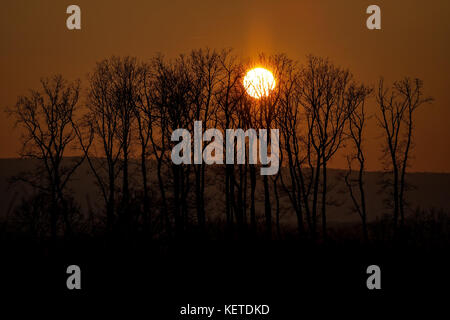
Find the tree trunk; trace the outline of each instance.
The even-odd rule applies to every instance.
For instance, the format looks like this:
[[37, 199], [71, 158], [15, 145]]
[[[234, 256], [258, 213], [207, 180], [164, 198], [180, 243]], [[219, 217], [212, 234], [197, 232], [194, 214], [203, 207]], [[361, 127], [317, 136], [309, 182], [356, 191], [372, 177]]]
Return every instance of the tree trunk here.
[[141, 170], [143, 182], [143, 220], [145, 232], [148, 233], [150, 230], [149, 207], [150, 207], [149, 200], [148, 189], [147, 174], [146, 163], [145, 150], [145, 146], [142, 146], [141, 155]]
[[312, 237], [314, 242], [316, 241], [317, 237], [317, 232], [316, 228], [317, 224], [317, 211], [318, 191], [319, 187], [320, 167], [320, 159], [318, 156], [317, 162], [316, 173], [314, 179], [315, 179], [314, 184], [313, 194], [312, 213]]
[[362, 161], [360, 164], [359, 176], [358, 181], [360, 193], [361, 203], [362, 226], [363, 232], [363, 239], [365, 243], [368, 243], [368, 234], [367, 225], [366, 221], [367, 221], [366, 209], [366, 205], [364, 187], [363, 175], [364, 173], [364, 164]]
[[271, 208], [270, 193], [269, 189], [268, 176], [264, 175], [263, 179], [264, 187], [264, 192], [265, 198], [264, 196], [265, 204], [265, 209], [266, 229], [266, 236], [269, 240], [270, 239], [272, 235], [272, 217]]
[[[281, 239], [280, 219], [280, 204], [278, 191], [277, 184], [277, 177], [273, 182], [274, 187], [274, 191], [276, 202], [276, 222], [277, 238], [280, 239]], [[300, 229], [299, 232], [300, 234]]]
[[326, 213], [326, 204], [327, 184], [327, 169], [325, 157], [323, 157], [323, 164], [322, 172], [323, 176], [322, 187], [322, 203], [321, 208], [322, 226], [322, 230], [323, 238], [326, 242], [327, 238]]
[[108, 232], [112, 232], [114, 227], [114, 209], [115, 205], [114, 201], [115, 195], [115, 182], [114, 169], [115, 168], [110, 165], [109, 170], [109, 190], [107, 208], [107, 228]]
[[257, 233], [256, 232], [256, 209], [255, 204], [256, 174], [256, 169], [254, 165], [250, 165], [250, 178], [251, 182], [250, 188], [251, 186], [250, 194], [250, 198], [251, 204], [250, 211], [251, 229], [253, 234]]

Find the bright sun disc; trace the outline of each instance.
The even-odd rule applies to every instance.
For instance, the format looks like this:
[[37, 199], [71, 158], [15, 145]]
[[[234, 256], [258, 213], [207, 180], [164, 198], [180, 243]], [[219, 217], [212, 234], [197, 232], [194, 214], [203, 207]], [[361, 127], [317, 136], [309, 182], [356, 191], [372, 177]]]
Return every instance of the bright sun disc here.
[[249, 71], [248, 71], [243, 80], [244, 87], [247, 93], [252, 97], [258, 99], [264, 96], [268, 96], [271, 90], [275, 89], [275, 80], [273, 74], [269, 70], [262, 68], [255, 68]]

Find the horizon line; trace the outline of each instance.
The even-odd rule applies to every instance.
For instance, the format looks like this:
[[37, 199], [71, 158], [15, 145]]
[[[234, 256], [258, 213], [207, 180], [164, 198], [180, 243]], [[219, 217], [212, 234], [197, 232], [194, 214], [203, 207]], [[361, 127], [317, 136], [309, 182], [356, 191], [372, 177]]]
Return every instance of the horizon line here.
[[[450, 175], [450, 171], [408, 171], [405, 173], [410, 174], [419, 174], [423, 173], [428, 174], [443, 174]], [[0, 157], [0, 161], [5, 160], [39, 160], [37, 159], [25, 158], [17, 157]], [[369, 173], [382, 173], [385, 171], [381, 170], [364, 170], [364, 172]], [[339, 170], [346, 171], [348, 168], [331, 167], [327, 166], [327, 169], [335, 170]], [[65, 156], [67, 157], [62, 157], [65, 158], [78, 158], [81, 156]], [[287, 168], [287, 166], [280, 166], [280, 168]], [[213, 165], [220, 166], [220, 164], [219, 164], [215, 164]], [[140, 161], [141, 160], [136, 158], [135, 160], [136, 160]], [[100, 157], [92, 157], [95, 158], [102, 158]], [[357, 170], [351, 170], [354, 171], [359, 171]], [[134, 158], [130, 158], [130, 160], [132, 159]], [[153, 159], [149, 159], [147, 160], [151, 160]], [[309, 168], [304, 168], [307, 169]]]

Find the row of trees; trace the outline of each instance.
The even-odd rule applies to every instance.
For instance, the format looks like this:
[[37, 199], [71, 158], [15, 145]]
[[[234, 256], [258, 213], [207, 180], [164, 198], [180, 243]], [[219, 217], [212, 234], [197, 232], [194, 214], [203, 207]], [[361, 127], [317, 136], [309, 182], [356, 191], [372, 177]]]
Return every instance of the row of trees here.
[[[204, 164], [173, 164], [170, 157], [172, 148], [171, 133], [180, 127], [192, 131], [195, 119], [203, 122], [203, 132], [210, 127], [224, 129], [233, 128], [278, 128], [280, 132], [280, 161], [282, 169], [274, 176], [258, 176], [257, 165], [248, 163], [248, 153], [244, 164], [227, 164], [223, 166], [225, 202], [223, 215], [227, 234], [255, 234], [260, 228], [256, 198], [257, 189], [260, 182], [264, 191], [263, 227], [266, 238], [272, 237], [275, 217], [276, 232], [280, 235], [280, 193], [287, 195], [296, 218], [299, 236], [317, 240], [320, 233], [326, 240], [328, 193], [327, 164], [347, 145], [349, 172], [344, 178], [354, 209], [361, 217], [364, 240], [368, 240], [367, 211], [364, 188], [364, 131], [368, 115], [366, 106], [369, 97], [375, 96], [378, 122], [383, 131], [388, 190], [395, 228], [403, 224], [405, 215], [406, 170], [409, 165], [415, 109], [431, 100], [423, 96], [421, 81], [406, 78], [386, 88], [382, 79], [375, 90], [357, 81], [350, 71], [337, 66], [327, 59], [311, 56], [301, 65], [284, 55], [260, 56], [255, 61], [243, 62], [229, 51], [196, 50], [170, 61], [159, 55], [146, 62], [130, 57], [113, 57], [99, 62], [88, 76], [86, 94], [82, 96], [79, 82], [69, 82], [58, 76], [42, 81], [42, 88], [18, 99], [16, 105], [8, 110], [22, 130], [24, 143], [21, 156], [38, 159], [42, 165], [40, 173], [20, 176], [50, 198], [50, 234], [55, 237], [62, 232], [68, 234], [72, 231], [67, 183], [83, 161], [87, 162], [104, 202], [104, 226], [107, 233], [140, 231], [153, 236], [180, 237], [193, 230], [204, 236], [215, 212], [206, 211], [208, 195], [207, 171], [215, 168]], [[247, 95], [243, 83], [244, 72], [257, 64], [272, 71], [277, 83], [269, 95], [256, 99]], [[130, 184], [131, 168], [138, 164], [140, 178]], [[77, 149], [80, 156], [62, 161], [71, 148]]]

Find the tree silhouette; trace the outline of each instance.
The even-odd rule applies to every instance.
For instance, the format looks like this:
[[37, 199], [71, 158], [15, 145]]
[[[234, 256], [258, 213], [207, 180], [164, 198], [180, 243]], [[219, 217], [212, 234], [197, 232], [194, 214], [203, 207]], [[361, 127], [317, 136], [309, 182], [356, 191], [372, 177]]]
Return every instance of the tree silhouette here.
[[320, 181], [322, 177], [321, 200], [322, 237], [326, 238], [327, 232], [326, 222], [327, 190], [328, 183], [327, 178], [327, 163], [334, 156], [341, 146], [345, 138], [345, 126], [356, 104], [345, 100], [353, 97], [347, 93], [352, 86], [356, 85], [352, 74], [348, 71], [334, 65], [327, 59], [309, 56], [306, 65], [303, 69], [300, 83], [301, 97], [301, 103], [305, 109], [308, 128], [307, 140], [308, 152], [308, 161], [315, 161], [315, 168], [313, 188], [312, 208], [311, 212], [313, 236], [315, 239]]
[[[362, 224], [363, 240], [368, 243], [367, 218], [367, 210], [364, 180], [365, 162], [365, 158], [363, 145], [364, 129], [367, 116], [365, 103], [368, 96], [372, 90], [363, 86], [358, 87], [352, 86], [348, 92], [347, 103], [350, 103], [354, 105], [350, 107], [353, 111], [350, 115], [348, 123], [348, 136], [354, 150], [353, 154], [347, 156], [348, 170], [344, 177], [345, 182], [347, 187], [353, 204], [354, 210], [358, 213], [361, 218]], [[358, 165], [358, 175], [356, 179], [352, 179], [351, 177], [353, 169], [352, 166], [353, 161], [357, 161]], [[354, 189], [358, 190], [356, 193]]]
[[38, 171], [15, 177], [19, 180], [25, 181], [49, 197], [50, 205], [50, 231], [52, 239], [55, 240], [58, 233], [58, 222], [61, 217], [64, 221], [65, 233], [70, 235], [72, 226], [69, 218], [68, 205], [65, 191], [68, 182], [75, 171], [80, 165], [84, 158], [74, 158], [66, 162], [62, 160], [69, 148], [73, 146], [76, 136], [73, 124], [76, 120], [78, 109], [77, 105], [79, 97], [80, 85], [79, 81], [71, 82], [66, 81], [60, 74], [50, 78], [41, 79], [41, 90], [32, 90], [28, 96], [21, 96], [14, 107], [7, 110], [8, 114], [13, 117], [22, 131], [23, 146], [20, 153], [21, 157], [36, 159], [40, 162]]
[[[113, 57], [99, 61], [88, 76], [85, 109], [79, 108], [80, 82], [66, 82], [61, 76], [42, 80], [42, 88], [18, 99], [17, 104], [9, 112], [23, 132], [24, 145], [21, 156], [39, 160], [40, 167], [35, 171], [16, 179], [26, 181], [40, 191], [27, 200], [16, 212], [17, 223], [28, 226], [28, 232], [37, 235], [46, 234], [42, 230], [48, 227], [53, 240], [62, 232], [69, 235], [79, 220], [80, 208], [67, 193], [67, 185], [85, 158], [104, 204], [98, 214], [104, 224], [97, 225], [109, 235], [144, 236], [148, 241], [214, 237], [211, 230], [221, 230], [228, 239], [266, 238], [290, 236], [290, 226], [284, 229], [283, 216], [295, 219], [296, 239], [317, 242], [321, 233], [324, 240], [333, 241], [327, 234], [327, 207], [333, 204], [332, 180], [328, 175], [328, 163], [341, 151], [347, 152], [348, 169], [342, 183], [355, 211], [360, 216], [364, 243], [369, 239], [367, 197], [365, 186], [366, 158], [364, 152], [364, 135], [368, 120], [366, 104], [373, 90], [354, 79], [352, 73], [321, 57], [308, 56], [304, 65], [282, 54], [265, 55], [246, 61], [233, 54], [233, 50], [200, 49], [170, 60], [157, 54], [146, 64], [133, 57]], [[384, 159], [389, 176], [385, 182], [393, 209], [394, 226], [405, 224], [407, 169], [411, 159], [415, 109], [432, 99], [423, 96], [422, 81], [405, 78], [386, 90], [381, 79], [375, 94], [379, 113], [377, 118], [384, 137]], [[266, 165], [250, 162], [250, 146], [247, 138], [233, 137], [234, 162], [209, 166], [201, 160], [209, 142], [203, 142], [198, 154], [190, 153], [191, 163], [172, 163], [171, 152], [177, 141], [172, 141], [172, 133], [181, 127], [193, 133], [195, 121], [202, 121], [202, 136], [208, 128], [231, 129], [254, 132], [259, 129], [279, 129], [280, 137], [279, 172], [270, 177], [257, 174]], [[243, 81], [246, 70], [257, 65], [263, 65], [272, 71], [276, 80], [275, 88], [258, 99], [247, 94]], [[81, 151], [81, 157], [67, 158], [69, 148]], [[268, 152], [272, 152], [275, 141], [267, 136]], [[351, 149], [342, 148], [347, 141]], [[223, 140], [223, 151], [229, 145]]]
[[[236, 56], [233, 56], [230, 50], [223, 50], [219, 56], [220, 72], [217, 90], [215, 93], [215, 99], [218, 109], [217, 116], [215, 120], [224, 131], [229, 128], [239, 127], [245, 130], [249, 127], [249, 102], [246, 96], [245, 90], [242, 84], [243, 74], [243, 66]], [[225, 164], [225, 212], [227, 228], [230, 233], [233, 228], [233, 221], [235, 215], [240, 232], [244, 228], [245, 214], [245, 206], [246, 206], [244, 185], [246, 185], [246, 174], [248, 166], [248, 160], [244, 165], [240, 165], [240, 174], [239, 179], [235, 179], [235, 164]], [[256, 182], [256, 178], [252, 180], [251, 189], [251, 222], [252, 230], [256, 232], [256, 216], [254, 204], [254, 193]], [[235, 198], [235, 188], [238, 187], [238, 202]], [[245, 143], [241, 148], [245, 149]], [[242, 166], [245, 167], [244, 171]]]
[[383, 79], [380, 79], [376, 96], [379, 113], [377, 117], [379, 126], [383, 129], [384, 143], [383, 147], [384, 159], [386, 161], [387, 171], [390, 175], [388, 179], [383, 182], [383, 187], [391, 191], [391, 196], [388, 200], [389, 206], [393, 201], [393, 217], [394, 229], [397, 229], [399, 218], [400, 220], [400, 225], [403, 226], [405, 217], [405, 193], [407, 189], [406, 174], [407, 167], [409, 166], [410, 152], [412, 147], [414, 122], [414, 112], [423, 104], [430, 103], [433, 98], [424, 96], [423, 89], [423, 84], [421, 80], [417, 79], [404, 78], [402, 80], [395, 82], [391, 88], [385, 88]]

